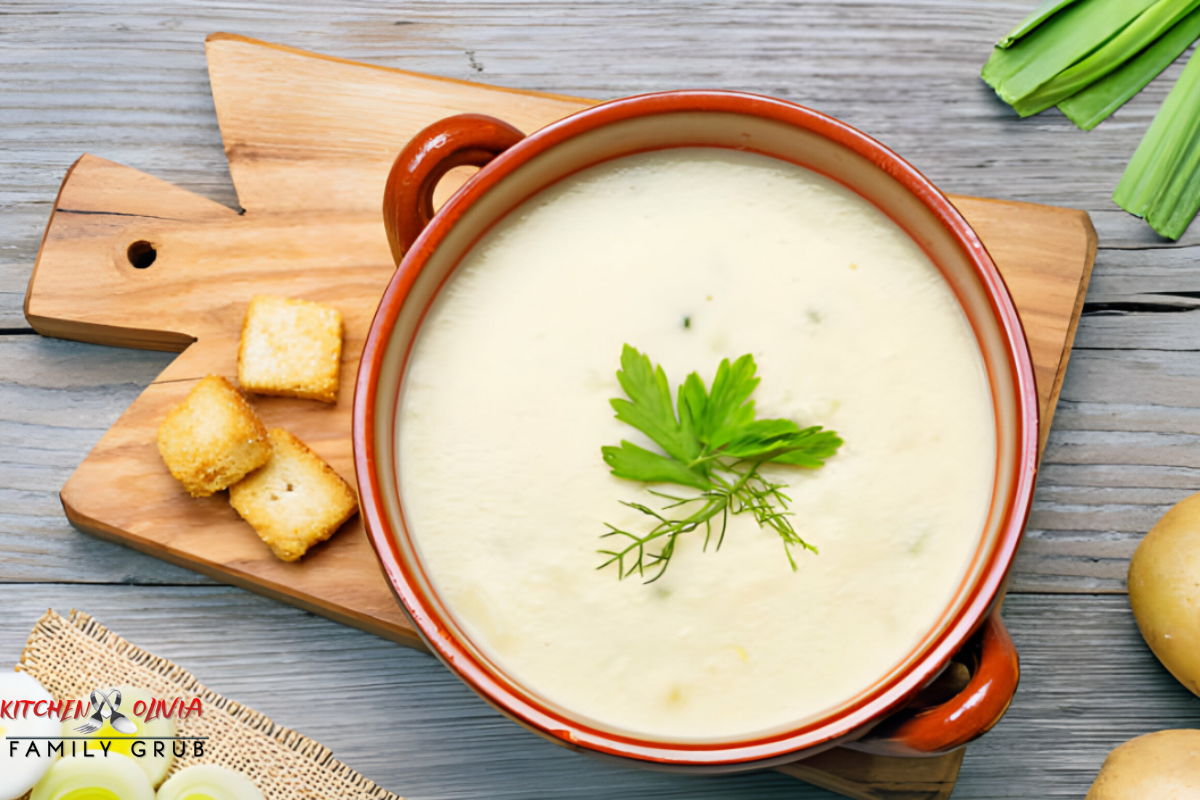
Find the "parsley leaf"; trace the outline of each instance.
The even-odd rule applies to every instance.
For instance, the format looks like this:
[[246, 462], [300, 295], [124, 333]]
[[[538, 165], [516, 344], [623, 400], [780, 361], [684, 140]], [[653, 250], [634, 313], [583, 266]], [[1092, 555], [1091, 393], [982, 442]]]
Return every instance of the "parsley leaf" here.
[[814, 468], [823, 467], [825, 460], [836, 454], [844, 441], [832, 431], [825, 431], [819, 426], [813, 426], [798, 432], [798, 438], [792, 448], [785, 452], [772, 458], [771, 462]]
[[[702, 508], [685, 517], [669, 517], [640, 503], [624, 503], [657, 521], [650, 533], [639, 534], [610, 526], [604, 537], [622, 537], [626, 542], [624, 549], [599, 551], [609, 557], [600, 568], [616, 563], [619, 578], [658, 570], [647, 582], [655, 581], [664, 573], [679, 535], [706, 527], [705, 548], [711, 539], [713, 521], [720, 515], [719, 549], [729, 514], [752, 513], [761, 526], [773, 528], [781, 537], [790, 566], [796, 569], [792, 546], [818, 552], [793, 529], [786, 486], [766, 479], [757, 471], [764, 462], [819, 469], [844, 443], [835, 433], [816, 425], [802, 429], [790, 419], [756, 419], [755, 403], [750, 398], [760, 381], [752, 354], [720, 363], [710, 391], [695, 371], [680, 386], [674, 404], [664, 369], [626, 343], [617, 377], [627, 397], [609, 400], [618, 419], [643, 432], [667, 454], [661, 455], [623, 439], [619, 447], [604, 446], [601, 454], [615, 476], [648, 483], [669, 483], [700, 490], [697, 496], [681, 497], [651, 492], [672, 501], [662, 511], [702, 502]], [[658, 552], [649, 552], [648, 543], [663, 538]]]
[[677, 419], [667, 378], [661, 366], [653, 367], [649, 358], [626, 344], [621, 355], [621, 369], [617, 373], [618, 380], [629, 399], [611, 399], [610, 403], [618, 419], [643, 432], [673, 458], [686, 463], [695, 459], [700, 453], [700, 444], [695, 434], [692, 418], [686, 415], [683, 422]]
[[700, 438], [714, 450], [729, 441], [745, 426], [755, 420], [754, 402], [748, 399], [761, 380], [755, 376], [757, 367], [751, 355], [747, 353], [732, 364], [725, 358], [719, 366], [708, 398], [704, 420], [700, 428]]

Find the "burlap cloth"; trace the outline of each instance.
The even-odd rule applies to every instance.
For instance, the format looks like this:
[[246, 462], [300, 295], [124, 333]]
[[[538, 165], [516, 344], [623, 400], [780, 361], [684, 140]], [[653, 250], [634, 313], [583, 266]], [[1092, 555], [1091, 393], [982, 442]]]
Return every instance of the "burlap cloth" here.
[[320, 744], [278, 724], [263, 715], [211, 691], [181, 667], [138, 648], [110, 631], [85, 614], [73, 610], [66, 620], [51, 609], [37, 623], [28, 640], [17, 669], [33, 675], [58, 701], [86, 698], [93, 689], [124, 684], [140, 687], [170, 704], [175, 697], [201, 697], [204, 713], [176, 721], [179, 736], [208, 736], [203, 757], [195, 758], [191, 753], [175, 760], [171, 773], [198, 763], [214, 764], [240, 772], [260, 788], [268, 800], [329, 800], [340, 799], [401, 800], [397, 795], [388, 792], [333, 758], [332, 753]]

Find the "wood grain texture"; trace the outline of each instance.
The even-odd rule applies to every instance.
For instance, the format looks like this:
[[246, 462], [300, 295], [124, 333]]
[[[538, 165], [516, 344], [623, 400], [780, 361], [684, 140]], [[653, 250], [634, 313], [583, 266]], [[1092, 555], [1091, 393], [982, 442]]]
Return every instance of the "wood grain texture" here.
[[[299, 563], [283, 564], [271, 556], [220, 496], [199, 501], [186, 496], [157, 457], [153, 434], [164, 417], [204, 374], [232, 374], [241, 319], [251, 296], [263, 293], [318, 299], [342, 310], [346, 330], [340, 401], [333, 409], [262, 397], [257, 407], [268, 426], [282, 425], [298, 435], [344, 475], [349, 471], [349, 404], [363, 338], [392, 264], [381, 248], [380, 184], [397, 147], [432, 121], [457, 113], [482, 110], [534, 129], [588, 104], [369, 67], [226, 35], [213, 35], [207, 43], [217, 109], [245, 216], [136, 171], [88, 155], [75, 162], [59, 191], [26, 298], [25, 317], [42, 334], [89, 342], [165, 350], [185, 350], [104, 437], [62, 490], [63, 506], [71, 523], [84, 530], [401, 642], [420, 645], [379, 573], [359, 519]], [[1048, 207], [957, 197], [958, 205], [990, 247], [1021, 309], [1037, 372], [1045, 441], [1095, 253], [1096, 237], [1085, 213]], [[963, 754], [916, 761], [833, 752], [790, 773], [861, 800], [941, 800], [951, 792]], [[147, 269], [136, 265], [135, 248], [151, 249], [156, 258]], [[463, 179], [444, 181], [443, 197]], [[374, 118], [377, 107], [394, 113]]]
[[758, 91], [811, 105], [861, 127], [899, 151], [948, 191], [1077, 207], [1113, 220], [1096, 219], [1105, 243], [1156, 246], [1152, 231], [1114, 206], [1108, 197], [1139, 137], [1181, 67], [1173, 67], [1103, 126], [1084, 134], [1055, 112], [1022, 122], [977, 79], [991, 41], [1029, 9], [1027, 0], [981, 0], [967, 4], [950, 0], [840, 0], [830, 3], [715, 2], [696, 7], [684, 2], [634, 3], [415, 2], [396, 8], [357, 0], [326, 7], [287, 0], [218, 4], [83, 1], [70, 7], [28, 0], [6, 14], [0, 40], [5, 177], [0, 192], [11, 249], [0, 250], [0, 329], [24, 326], [19, 307], [52, 196], [65, 169], [85, 150], [136, 167], [224, 203], [235, 206], [207, 82], [202, 41], [213, 30], [229, 30], [369, 63], [560, 94], [607, 98], [654, 90], [698, 86]]
[[[1040, 405], [1040, 453], [1044, 451], [1053, 420], [1080, 318], [1097, 248], [1097, 235], [1088, 216], [1074, 210], [1047, 206], [952, 196], [952, 200], [979, 234], [1000, 269], [1019, 313], [1033, 360]], [[1065, 280], [1048, 280], [1060, 274]]]
[[[47, 607], [105, 612], [98, 620], [152, 653], [172, 659], [213, 688], [331, 747], [336, 757], [408, 800], [461, 800], [484, 797], [500, 800], [604, 800], [635, 797], [719, 800], [834, 800], [836, 795], [773, 772], [705, 779], [622, 768], [561, 749], [508, 722], [458, 681], [432, 657], [230, 587], [44, 586], [35, 593], [28, 587], [0, 585], [0, 664], [15, 662], [30, 628]], [[1026, 800], [1030, 797], [1080, 799], [1108, 752], [1123, 741], [1146, 732], [1173, 727], [1200, 727], [1200, 701], [1171, 677], [1144, 646], [1124, 597], [1009, 595], [1003, 614], [1022, 655], [1022, 685], [1010, 710], [995, 729], [968, 749], [952, 800]]]
[[[210, 80], [229, 166], [241, 206], [251, 214], [328, 210], [378, 215], [386, 179], [397, 154], [418, 131], [445, 117], [463, 113], [480, 113], [500, 117], [527, 134], [590, 105], [595, 101], [510, 90], [357, 63], [226, 33], [215, 33], [206, 38]], [[462, 184], [462, 172], [456, 180], [444, 180], [439, 196], [446, 197]]]
[[776, 768], [779, 772], [855, 800], [947, 800], [954, 791], [967, 748], [961, 748], [938, 758], [892, 758], [858, 752], [844, 748], [836, 748], [811, 758]]
[[1043, 461], [1042, 472], [1024, 539], [1015, 564], [1016, 584], [1024, 591], [1089, 591], [1124, 592], [1128, 560], [1143, 535], [1172, 504], [1195, 492], [1200, 482], [1200, 411], [1192, 406], [1200, 392], [1200, 367], [1193, 353], [1148, 349], [1075, 350]]
[[[206, 39], [214, 99], [232, 175], [242, 207], [252, 214], [326, 210], [372, 214], [378, 209], [385, 179], [397, 153], [417, 132], [436, 121], [459, 113], [483, 113], [498, 117], [528, 133], [593, 104], [594, 100], [532, 93], [362, 64], [219, 32]], [[1002, 269], [1022, 316], [1034, 360], [1043, 423], [1041, 445], [1049, 431], [1097, 247], [1097, 237], [1088, 216], [1071, 209], [955, 197], [954, 201], [979, 232]], [[435, 199], [448, 197], [470, 173], [460, 170], [443, 180]]]
[[[78, 527], [164, 558], [330, 615], [339, 620], [416, 645], [417, 640], [384, 583], [358, 517], [331, 542], [318, 548], [302, 563], [280, 563], [229, 506], [225, 494], [199, 501], [186, 497], [156, 455], [155, 432], [167, 412], [206, 374], [235, 375], [238, 334], [251, 295], [265, 293], [321, 300], [342, 310], [345, 330], [339, 401], [335, 406], [281, 398], [256, 398], [256, 408], [266, 424], [291, 430], [352, 482], [349, 416], [359, 352], [383, 285], [394, 271], [378, 219], [323, 213], [319, 216], [273, 215], [254, 220], [104, 160], [85, 157], [76, 165], [62, 190], [31, 287], [59, 284], [72, 275], [74, 290], [57, 299], [31, 290], [26, 312], [32, 322], [48, 333], [90, 341], [176, 350], [200, 339], [173, 361], [102, 439], [87, 460], [92, 468], [77, 470], [61, 492], [68, 518]], [[136, 269], [126, 256], [130, 243], [152, 241], [159, 254], [150, 269]], [[56, 308], [73, 309], [69, 320], [55, 315]], [[96, 301], [104, 297], [121, 298], [116, 305]]]
[[[392, 151], [433, 120], [477, 108], [534, 127], [586, 106], [586, 102], [539, 96], [338, 61], [239, 37], [209, 36], [214, 92], [235, 180], [247, 211], [243, 216], [157, 179], [96, 157], [84, 156], [73, 167], [61, 187], [26, 298], [26, 316], [42, 334], [106, 344], [184, 351], [106, 434], [62, 490], [63, 507], [75, 526], [180, 564], [408, 643], [418, 641], [384, 583], [359, 519], [299, 563], [281, 564], [219, 496], [199, 501], [189, 497], [167, 472], [155, 448], [155, 431], [167, 413], [206, 374], [235, 375], [238, 336], [249, 299], [259, 292], [320, 300], [340, 309], [346, 322], [340, 397], [334, 408], [302, 401], [256, 398], [263, 421], [290, 429], [351, 481], [350, 407], [361, 344], [392, 267], [378, 208]], [[1095, 236], [1085, 214], [1067, 209], [956, 197], [960, 207], [989, 247], [1016, 298], [1034, 356], [1046, 435], [1095, 249]], [[158, 255], [150, 268], [137, 269], [128, 255], [138, 243], [149, 243]], [[375, 106], [390, 110], [380, 121], [369, 116]]]
[[[1189, 456], [1200, 408], [1191, 361], [1200, 339], [1200, 317], [1170, 308], [1195, 304], [1199, 227], [1171, 245], [1113, 205], [1108, 196], [1182, 65], [1182, 60], [1097, 130], [1082, 134], [1055, 112], [1020, 121], [981, 84], [977, 74], [990, 42], [1028, 12], [1035, 0], [877, 0], [664, 2], [462, 2], [423, 0], [398, 5], [351, 0], [326, 5], [294, 0], [232, 0], [220, 3], [19, 0], [0, 7], [0, 329], [29, 332], [20, 306], [61, 177], [83, 151], [130, 165], [230, 207], [237, 207], [208, 84], [202, 39], [214, 30], [229, 30], [369, 63], [561, 94], [608, 98], [644, 91], [695, 86], [759, 91], [808, 104], [868, 131], [909, 159], [947, 191], [1076, 207], [1089, 211], [1101, 239], [1092, 287], [1040, 477], [1033, 518], [1011, 582], [1012, 591], [1123, 592], [1126, 560], [1144, 531], [1173, 502], [1200, 488], [1200, 473]], [[23, 336], [0, 336], [0, 582], [27, 582], [0, 588], [0, 654], [13, 662], [29, 627], [46, 606], [86, 608], [151, 650], [176, 658], [223, 691], [319, 739], [368, 775], [412, 798], [500, 797], [833, 798], [832, 794], [771, 774], [701, 781], [610, 768], [559, 750], [505, 723], [426, 656], [230, 588], [64, 585], [208, 582], [207, 578], [73, 530], [63, 518], [56, 495], [64, 479], [133, 398], [170, 362], [168, 356]], [[1172, 681], [1142, 646], [1122, 597], [1009, 595], [1005, 617], [1023, 657], [1023, 682], [1009, 715], [966, 756], [954, 798], [1082, 797], [1107, 751], [1132, 736], [1166, 727], [1200, 727], [1198, 702]], [[324, 679], [325, 691], [313, 694], [314, 674]]]
[[[1200, 228], [1173, 246], [1112, 204], [1108, 195], [1183, 63], [1177, 64], [1095, 131], [1082, 133], [1054, 111], [1021, 121], [977, 79], [989, 42], [1027, 12], [1033, 0], [837, 0], [823, 3], [715, 2], [699, 7], [684, 3], [456, 2], [429, 0], [392, 7], [362, 1], [320, 6], [288, 0], [212, 4], [87, 1], [66, 8], [39, 0], [25, 0], [0, 23], [0, 209], [0, 331], [27, 329], [20, 306], [60, 178], [83, 151], [137, 167], [227, 206], [236, 206], [206, 72], [203, 39], [214, 30], [230, 30], [369, 63], [560, 94], [605, 98], [658, 89], [700, 86], [760, 91], [811, 105], [861, 127], [901, 153], [947, 191], [1061, 204], [1089, 211], [1101, 243], [1077, 348], [1120, 349], [1140, 363], [1140, 351], [1188, 351], [1200, 340], [1200, 318], [1173, 308], [1196, 303], [1186, 293], [1200, 291], [1195, 255]], [[1038, 508], [1054, 506], [1054, 527], [1032, 526], [1030, 542], [1048, 532], [1070, 538], [1069, 547], [1023, 552], [1011, 587], [1017, 591], [1124, 591], [1111, 541], [1136, 539], [1136, 533], [1103, 527], [1111, 513], [1088, 472], [1055, 463], [1054, 437], [1039, 483]], [[1163, 507], [1153, 487], [1156, 441], [1145, 438], [1111, 453], [1103, 484], [1122, 490], [1122, 505], [1152, 519]], [[1164, 425], [1186, 425], [1197, 401], [1187, 399], [1187, 378], [1161, 371], [1149, 383], [1174, 399], [1145, 407]], [[1088, 420], [1120, 420], [1131, 406], [1122, 400], [1105, 415], [1105, 401], [1068, 370], [1067, 389], [1093, 398]], [[1105, 375], [1107, 384], [1142, 380], [1141, 366], [1117, 360]], [[0, 464], [0, 487], [27, 474], [19, 454]], [[1173, 490], [1200, 489], [1200, 475], [1175, 472]], [[1059, 503], [1046, 492], [1072, 494], [1079, 502]], [[37, 539], [24, 545], [29, 553], [43, 546]]]
[[0, 336], [0, 583], [131, 583], [174, 584], [211, 583], [208, 578], [77, 532], [64, 518], [57, 491], [81, 460], [146, 385], [169, 363], [171, 357], [160, 353], [99, 347], [30, 336]]
[[[593, 104], [593, 100], [531, 93], [361, 64], [220, 32], [206, 39], [214, 99], [230, 168], [242, 207], [252, 213], [328, 210], [371, 214], [379, 207], [384, 181], [399, 150], [419, 131], [438, 120], [460, 113], [483, 113], [500, 118], [528, 133]], [[984, 239], [1003, 272], [1019, 308], [1034, 359], [1042, 419], [1041, 446], [1046, 441], [1096, 253], [1097, 237], [1088, 216], [1070, 209], [957, 197], [953, 200]], [[444, 179], [434, 200], [445, 200], [470, 173], [460, 170]]]

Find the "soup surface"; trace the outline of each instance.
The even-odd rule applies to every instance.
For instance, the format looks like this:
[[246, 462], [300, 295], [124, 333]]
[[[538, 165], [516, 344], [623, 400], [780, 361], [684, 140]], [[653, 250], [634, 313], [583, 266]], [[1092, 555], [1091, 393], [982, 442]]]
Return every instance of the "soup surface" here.
[[[432, 305], [411, 353], [397, 426], [399, 480], [405, 519], [432, 580], [463, 630], [498, 667], [537, 694], [591, 724], [643, 736], [718, 742], [790, 726], [842, 705], [896, 667], [933, 628], [961, 582], [985, 522], [994, 474], [995, 430], [984, 364], [965, 317], [937, 269], [905, 233], [860, 196], [811, 171], [763, 156], [718, 149], [681, 149], [621, 158], [579, 173], [532, 198], [502, 221], [468, 254]], [[619, 501], [661, 505], [645, 485], [612, 477], [599, 449], [626, 440], [657, 450], [641, 433], [615, 419], [607, 400], [624, 396], [615, 375], [625, 342], [664, 366], [673, 390], [694, 370], [710, 384], [720, 360], [753, 353], [762, 380], [755, 393], [759, 418], [783, 417], [836, 430], [846, 443], [822, 469], [772, 466], [770, 476], [789, 485], [795, 529], [821, 553], [794, 552], [799, 570], [792, 572], [777, 533], [759, 528], [749, 514], [732, 517], [721, 550], [702, 552], [703, 532], [682, 536], [664, 577], [649, 585], [601, 568], [604, 523], [646, 532], [649, 519]]]

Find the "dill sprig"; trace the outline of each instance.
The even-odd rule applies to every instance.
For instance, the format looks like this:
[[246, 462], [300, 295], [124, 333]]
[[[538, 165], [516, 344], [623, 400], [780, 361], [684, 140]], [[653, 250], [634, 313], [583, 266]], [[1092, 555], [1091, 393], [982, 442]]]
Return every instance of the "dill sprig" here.
[[[695, 496], [681, 497], [652, 490], [648, 493], [671, 501], [659, 511], [634, 501], [622, 503], [655, 520], [652, 529], [643, 534], [610, 526], [602, 538], [617, 537], [625, 547], [598, 551], [609, 558], [599, 568], [617, 564], [619, 579], [636, 574], [649, 584], [664, 575], [679, 536], [705, 528], [704, 551], [717, 530], [715, 550], [722, 545], [729, 516], [750, 512], [761, 527], [769, 527], [779, 535], [791, 568], [796, 571], [793, 546], [817, 553], [817, 548], [803, 539], [792, 526], [786, 485], [768, 480], [758, 470], [767, 462], [819, 468], [843, 443], [836, 433], [814, 426], [802, 429], [787, 419], [757, 420], [752, 394], [759, 382], [753, 357], [747, 354], [733, 362], [722, 360], [710, 391], [696, 372], [689, 375], [679, 389], [674, 403], [664, 370], [628, 344], [624, 347], [617, 377], [627, 397], [610, 400], [618, 419], [643, 432], [665, 452], [660, 454], [623, 440], [618, 447], [602, 447], [603, 458], [617, 477], [649, 483], [670, 483], [699, 490]], [[695, 504], [700, 507], [685, 516], [665, 513]]]

